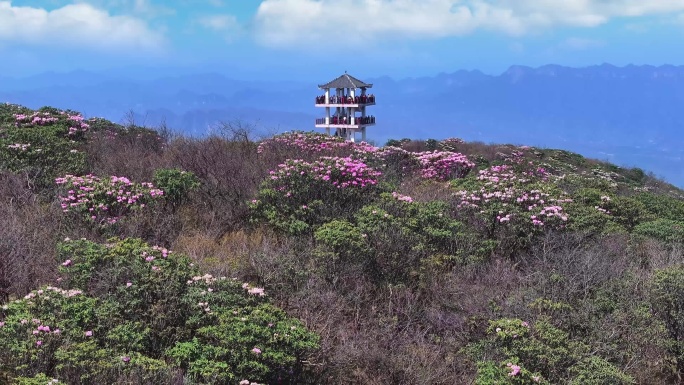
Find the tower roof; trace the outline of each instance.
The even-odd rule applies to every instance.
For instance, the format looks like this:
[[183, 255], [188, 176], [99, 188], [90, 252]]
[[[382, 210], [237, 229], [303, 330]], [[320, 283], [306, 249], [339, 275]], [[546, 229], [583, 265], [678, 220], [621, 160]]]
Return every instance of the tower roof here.
[[346, 73], [326, 84], [321, 85], [317, 86], [322, 89], [335, 88], [371, 88], [372, 84], [366, 83]]

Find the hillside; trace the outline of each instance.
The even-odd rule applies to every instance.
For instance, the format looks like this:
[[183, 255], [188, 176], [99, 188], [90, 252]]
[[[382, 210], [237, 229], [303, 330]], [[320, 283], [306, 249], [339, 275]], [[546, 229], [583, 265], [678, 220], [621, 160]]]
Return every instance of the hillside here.
[[160, 384], [644, 384], [676, 383], [684, 373], [684, 192], [638, 168], [624, 168], [559, 149], [512, 145], [491, 145], [459, 139], [390, 140], [382, 148], [313, 133], [293, 132], [256, 140], [248, 125], [224, 124], [210, 136], [195, 138], [134, 125], [123, 126], [103, 119], [87, 119], [75, 111], [2, 104], [0, 114], [0, 383], [39, 384], [151, 383]]
[[[523, 144], [564, 149], [624, 166], [641, 168], [684, 188], [684, 150], [677, 144], [682, 142], [681, 129], [684, 124], [684, 66], [616, 66], [606, 64], [579, 68], [551, 65], [537, 67], [513, 66], [498, 75], [462, 70], [417, 78], [360, 77], [371, 84], [378, 101], [372, 113], [379, 118], [371, 136], [381, 144], [391, 138], [440, 139], [457, 136], [469, 141]], [[323, 78], [313, 81], [248, 81], [232, 79], [229, 74], [205, 73], [165, 76], [152, 72], [143, 80], [112, 74], [77, 71], [70, 73], [49, 73], [21, 79], [0, 78], [0, 100], [37, 108], [46, 104], [62, 108], [77, 106], [88, 116], [100, 116], [120, 123], [131, 110], [139, 124], [157, 125], [161, 122], [188, 135], [203, 136], [219, 122], [237, 118], [270, 133], [312, 127], [318, 113], [312, 106], [318, 91], [317, 85], [331, 79]]]

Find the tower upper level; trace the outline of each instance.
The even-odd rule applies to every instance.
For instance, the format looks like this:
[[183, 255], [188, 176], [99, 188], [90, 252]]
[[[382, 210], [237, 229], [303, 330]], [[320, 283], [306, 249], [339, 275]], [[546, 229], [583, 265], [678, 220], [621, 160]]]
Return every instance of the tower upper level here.
[[325, 108], [325, 117], [316, 119], [316, 128], [325, 128], [327, 133], [331, 135], [331, 128], [335, 129], [334, 135], [340, 136], [353, 141], [357, 132], [362, 133], [362, 141], [366, 136], [366, 127], [375, 124], [375, 117], [366, 113], [366, 107], [375, 105], [375, 95], [365, 92], [374, 85], [362, 81], [346, 73], [329, 82], [318, 87], [326, 92], [315, 98], [315, 106]]

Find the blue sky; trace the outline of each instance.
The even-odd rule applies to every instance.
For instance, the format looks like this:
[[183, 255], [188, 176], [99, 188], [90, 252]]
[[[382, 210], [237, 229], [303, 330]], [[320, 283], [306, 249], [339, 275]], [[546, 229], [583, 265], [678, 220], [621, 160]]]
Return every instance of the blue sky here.
[[185, 0], [171, 1], [149, 0], [0, 0], [0, 74], [23, 76], [46, 71], [103, 70], [136, 71], [146, 73], [212, 71], [243, 79], [318, 79], [322, 81], [345, 70], [362, 78], [388, 75], [396, 78], [426, 76], [463, 69], [478, 69], [491, 74], [500, 73], [513, 64], [536, 66], [550, 63], [573, 66], [587, 66], [606, 62], [617, 65], [636, 64], [684, 64], [684, 0], [289, 0]]

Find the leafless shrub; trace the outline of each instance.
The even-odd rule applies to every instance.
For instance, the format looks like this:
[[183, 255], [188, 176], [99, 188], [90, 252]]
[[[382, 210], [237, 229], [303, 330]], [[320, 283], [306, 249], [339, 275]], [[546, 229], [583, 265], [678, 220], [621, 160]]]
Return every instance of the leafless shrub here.
[[202, 229], [210, 232], [219, 237], [226, 232], [238, 229], [245, 221], [247, 213], [247, 201], [255, 196], [257, 188], [267, 173], [266, 169], [257, 157], [256, 144], [249, 141], [230, 141], [217, 137], [210, 137], [205, 139], [195, 139], [181, 138], [170, 143], [167, 155], [170, 166], [193, 172], [201, 180], [201, 187], [193, 194], [193, 198], [188, 204], [194, 208], [199, 218], [197, 223], [202, 225]]
[[610, 280], [622, 277], [630, 266], [630, 261], [626, 248], [628, 236], [619, 234], [606, 236], [596, 241], [589, 242], [586, 234], [549, 232], [533, 246], [529, 256], [525, 260], [526, 267], [530, 274], [528, 278], [530, 283], [541, 290], [541, 295], [545, 298], [565, 302], [587, 299], [592, 292], [606, 282]]
[[93, 133], [86, 147], [87, 160], [91, 174], [106, 176], [114, 175], [119, 176], [124, 176], [137, 181], [151, 181], [155, 169], [165, 167], [163, 152], [164, 143], [161, 137], [150, 131], [142, 130], [134, 132], [126, 132], [114, 134], [113, 132], [105, 131]]
[[59, 211], [58, 206], [31, 193], [20, 175], [0, 174], [0, 303], [11, 297], [20, 296], [41, 284], [49, 282], [54, 276], [55, 269], [54, 262], [55, 246], [60, 229]]

